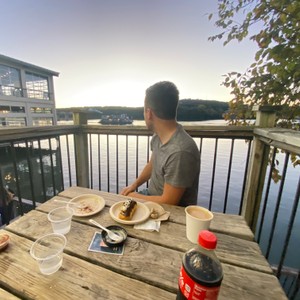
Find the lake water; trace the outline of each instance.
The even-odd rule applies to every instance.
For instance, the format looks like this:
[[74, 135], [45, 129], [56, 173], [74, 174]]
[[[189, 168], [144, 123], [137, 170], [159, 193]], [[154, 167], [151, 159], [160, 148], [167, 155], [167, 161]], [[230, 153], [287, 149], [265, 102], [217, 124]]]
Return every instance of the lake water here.
[[[148, 158], [145, 151], [148, 145], [148, 139], [140, 136], [137, 142], [137, 137], [128, 137], [128, 166], [125, 158], [126, 140], [125, 136], [110, 137], [108, 141], [106, 135], [100, 135], [100, 162], [98, 158], [98, 135], [92, 135], [92, 163], [93, 187], [112, 192], [119, 192], [126, 184], [126, 168], [128, 172], [128, 183], [132, 182], [141, 171]], [[228, 189], [228, 201], [225, 213], [238, 214], [239, 210], [247, 156], [248, 142], [235, 140], [231, 174], [228, 174], [228, 169], [230, 154], [231, 140], [219, 139], [215, 174], [211, 210], [217, 212], [223, 212], [224, 201], [228, 175], [230, 175], [230, 181]], [[285, 183], [279, 208], [269, 260], [271, 264], [278, 265], [286, 234], [300, 174], [300, 166], [294, 168], [290, 163], [287, 171]], [[215, 140], [207, 138], [202, 140], [201, 165], [201, 172], [199, 182], [198, 204], [208, 208], [211, 190], [213, 163], [214, 158]], [[266, 253], [268, 242], [273, 221], [280, 183], [272, 182], [260, 240], [260, 245], [264, 254]], [[299, 233], [300, 223], [300, 208], [298, 208], [295, 221], [284, 265], [298, 269], [300, 268], [300, 258], [296, 250], [300, 245], [300, 237]], [[212, 125], [226, 125], [225, 120], [213, 120], [211, 121], [187, 122], [180, 122], [183, 126]], [[282, 172], [285, 154], [280, 152], [276, 156], [279, 171]], [[145, 125], [144, 121], [134, 121], [132, 126]], [[64, 177], [68, 178], [68, 168], [64, 162]], [[98, 124], [98, 121], [92, 120], [88, 124]], [[137, 154], [136, 149], [137, 143], [141, 149]], [[200, 146], [200, 139], [195, 138], [196, 143]], [[72, 181], [75, 186], [76, 182], [73, 175]], [[109, 162], [107, 163], [108, 158], [107, 149], [109, 154]], [[71, 152], [71, 162], [74, 158]], [[138, 166], [135, 164], [138, 156]], [[267, 168], [267, 175], [271, 171]], [[65, 163], [67, 158], [63, 157]], [[75, 175], [75, 170], [71, 171]], [[266, 192], [264, 190], [263, 199]], [[117, 163], [119, 168], [117, 172]]]

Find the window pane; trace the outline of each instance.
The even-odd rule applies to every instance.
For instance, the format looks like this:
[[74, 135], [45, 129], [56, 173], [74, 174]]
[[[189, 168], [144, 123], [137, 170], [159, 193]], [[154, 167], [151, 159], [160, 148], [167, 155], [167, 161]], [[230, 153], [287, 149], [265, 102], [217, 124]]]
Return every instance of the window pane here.
[[26, 73], [25, 79], [26, 81], [27, 94], [28, 98], [31, 98], [48, 100], [50, 99], [49, 94], [48, 84], [48, 80], [47, 77], [42, 77], [42, 76], [31, 73]]
[[26, 126], [26, 123], [25, 118], [0, 118], [0, 128], [2, 125], [2, 127], [6, 126], [17, 127]]
[[42, 126], [53, 125], [53, 119], [51, 118], [33, 118], [33, 126]]
[[5, 106], [1, 105], [0, 108], [0, 113], [9, 113], [10, 111], [10, 106]]
[[22, 96], [21, 83], [20, 78], [20, 74], [19, 70], [8, 66], [2, 65], [0, 65], [0, 94], [2, 94], [8, 96]]
[[31, 111], [32, 113], [36, 113], [51, 114], [52, 113], [52, 109], [48, 107], [31, 107]]
[[25, 113], [25, 107], [21, 106], [8, 106], [0, 105], [0, 113]]
[[11, 106], [11, 112], [16, 113], [25, 113], [25, 107], [19, 106]]

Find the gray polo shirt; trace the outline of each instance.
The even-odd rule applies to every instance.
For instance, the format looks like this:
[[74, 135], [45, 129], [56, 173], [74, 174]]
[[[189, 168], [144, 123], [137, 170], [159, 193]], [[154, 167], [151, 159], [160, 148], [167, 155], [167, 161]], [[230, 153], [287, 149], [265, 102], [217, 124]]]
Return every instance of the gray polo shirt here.
[[153, 166], [152, 167], [152, 172], [148, 191], [150, 195], [162, 195], [163, 191], [164, 183], [167, 183], [175, 187], [186, 188], [185, 192], [182, 197], [179, 203], [180, 206], [185, 206], [197, 203], [198, 186], [200, 166], [200, 156], [198, 148], [195, 142], [189, 134], [183, 129], [182, 125], [178, 124], [177, 130], [168, 142], [163, 146], [158, 136], [154, 134], [151, 141], [152, 159]]

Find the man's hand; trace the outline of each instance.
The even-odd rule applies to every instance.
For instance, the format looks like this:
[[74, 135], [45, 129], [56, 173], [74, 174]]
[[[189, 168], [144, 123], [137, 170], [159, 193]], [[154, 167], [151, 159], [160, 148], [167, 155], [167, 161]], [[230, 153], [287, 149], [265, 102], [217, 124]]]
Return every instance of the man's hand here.
[[130, 193], [133, 192], [135, 192], [137, 188], [136, 183], [135, 185], [134, 183], [130, 185], [121, 190], [120, 194], [126, 196]]
[[159, 203], [169, 204], [174, 205], [178, 205], [182, 196], [184, 193], [186, 188], [183, 188], [175, 187], [166, 183], [164, 185], [163, 195], [145, 195], [140, 193], [136, 193], [135, 190], [136, 189], [132, 190], [132, 185], [129, 186], [122, 190], [121, 194], [123, 195], [132, 197], [145, 200], [147, 201], [151, 201]]
[[150, 160], [147, 164], [146, 164], [143, 170], [137, 179], [130, 185], [121, 190], [120, 194], [126, 196], [130, 193], [133, 192], [135, 192], [139, 186], [146, 182], [146, 181], [150, 179], [152, 168], [152, 156]]

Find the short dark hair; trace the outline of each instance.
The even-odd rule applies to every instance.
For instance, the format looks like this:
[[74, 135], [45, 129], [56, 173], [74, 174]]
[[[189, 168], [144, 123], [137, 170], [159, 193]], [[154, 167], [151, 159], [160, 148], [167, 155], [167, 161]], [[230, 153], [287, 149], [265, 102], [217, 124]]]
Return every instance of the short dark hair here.
[[145, 105], [146, 109], [148, 107], [152, 109], [157, 117], [165, 120], [169, 120], [176, 119], [178, 103], [179, 99], [179, 92], [176, 86], [172, 82], [166, 81], [161, 81], [151, 86], [146, 90]]

